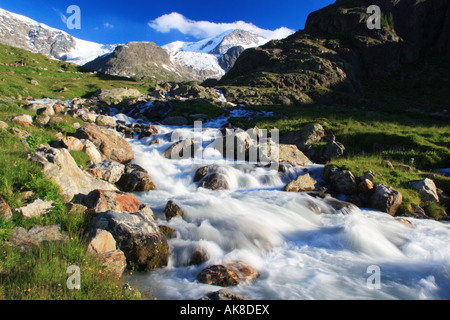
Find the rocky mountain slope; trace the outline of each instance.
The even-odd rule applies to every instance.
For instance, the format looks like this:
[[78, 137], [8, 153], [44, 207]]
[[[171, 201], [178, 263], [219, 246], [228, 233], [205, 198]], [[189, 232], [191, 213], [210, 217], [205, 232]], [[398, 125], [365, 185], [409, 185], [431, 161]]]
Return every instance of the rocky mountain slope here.
[[0, 43], [30, 51], [34, 53], [40, 53], [54, 59], [66, 61], [81, 65], [99, 56], [113, 51], [116, 45], [105, 45], [78, 39], [63, 31], [48, 26], [23, 16], [1, 9], [0, 10]]
[[130, 42], [125, 45], [118, 46], [112, 53], [101, 56], [91, 61], [84, 65], [86, 68], [106, 74], [135, 78], [149, 78], [159, 81], [168, 80], [175, 81], [184, 80], [185, 78], [173, 65], [167, 52], [152, 42]]
[[[229, 99], [259, 95], [259, 103], [273, 103], [296, 104], [329, 101], [331, 96], [333, 101], [347, 103], [349, 99], [354, 99], [364, 91], [362, 80], [384, 78], [399, 70], [401, 66], [421, 59], [426, 51], [445, 57], [450, 58], [450, 32], [448, 27], [450, 22], [450, 2], [444, 0], [426, 1], [404, 0], [396, 1], [392, 0], [356, 1], [338, 0], [333, 4], [310, 14], [304, 29], [283, 40], [272, 41], [261, 47], [249, 49], [242, 53], [231, 70], [220, 81], [221, 86], [252, 86], [254, 90], [246, 91], [227, 90]], [[369, 5], [378, 5], [381, 9], [381, 29], [369, 29], [366, 23], [370, 15], [366, 12]], [[256, 94], [254, 88], [260, 88]]]

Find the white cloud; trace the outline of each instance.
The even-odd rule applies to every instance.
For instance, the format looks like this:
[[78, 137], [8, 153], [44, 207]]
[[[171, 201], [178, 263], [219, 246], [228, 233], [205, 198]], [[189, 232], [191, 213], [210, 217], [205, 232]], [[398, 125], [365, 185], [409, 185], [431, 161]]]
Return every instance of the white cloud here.
[[231, 23], [218, 23], [207, 21], [197, 21], [189, 19], [176, 12], [171, 12], [173, 13], [163, 15], [149, 22], [148, 25], [155, 30], [162, 33], [167, 33], [173, 30], [177, 30], [186, 35], [189, 35], [199, 39], [213, 37], [228, 30], [235, 29], [241, 29], [254, 32], [269, 39], [281, 39], [286, 37], [295, 32], [294, 30], [284, 27], [279, 28], [275, 30], [268, 30], [260, 28], [251, 23], [249, 23], [242, 21], [238, 21]]
[[113, 29], [114, 27], [115, 26], [109, 23], [107, 21], [103, 26], [108, 29]]

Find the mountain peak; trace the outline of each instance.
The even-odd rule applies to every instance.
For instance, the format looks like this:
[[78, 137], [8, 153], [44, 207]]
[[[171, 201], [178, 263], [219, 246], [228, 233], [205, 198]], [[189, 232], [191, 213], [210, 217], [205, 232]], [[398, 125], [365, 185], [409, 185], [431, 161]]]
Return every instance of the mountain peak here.
[[62, 60], [81, 65], [101, 55], [112, 52], [116, 45], [105, 45], [78, 39], [61, 30], [53, 28], [29, 18], [0, 8], [0, 42], [3, 44], [27, 50], [36, 53], [41, 53], [53, 59]]

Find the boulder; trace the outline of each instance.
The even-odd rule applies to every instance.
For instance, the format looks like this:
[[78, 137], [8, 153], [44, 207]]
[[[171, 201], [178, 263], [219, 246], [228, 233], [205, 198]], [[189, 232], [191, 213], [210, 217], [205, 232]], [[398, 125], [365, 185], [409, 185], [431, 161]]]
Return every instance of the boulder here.
[[179, 217], [183, 216], [183, 212], [181, 208], [172, 200], [169, 200], [166, 205], [164, 211], [167, 220], [169, 220], [175, 217]]
[[5, 195], [0, 194], [0, 218], [4, 219], [7, 221], [11, 219], [12, 217], [12, 212], [10, 208], [10, 207], [6, 201], [6, 198], [3, 196]]
[[92, 223], [92, 227], [102, 229], [110, 232], [116, 241], [117, 246], [124, 252], [128, 263], [133, 265], [139, 271], [149, 271], [156, 268], [167, 266], [170, 250], [166, 237], [162, 234], [152, 217], [143, 211], [131, 213], [114, 210], [110, 210], [99, 214], [95, 217]]
[[46, 105], [42, 108], [40, 108], [36, 110], [36, 113], [39, 115], [44, 115], [52, 117], [53, 116], [56, 114], [54, 109], [52, 105]]
[[223, 289], [213, 292], [211, 292], [202, 297], [200, 300], [211, 300], [226, 301], [237, 300], [235, 301], [242, 300], [249, 300], [249, 299], [241, 295], [232, 292], [227, 289]]
[[112, 116], [102, 115], [97, 116], [95, 122], [98, 126], [103, 126], [107, 127], [112, 128], [116, 127], [116, 120]]
[[76, 137], [80, 139], [86, 139], [92, 141], [102, 155], [104, 159], [108, 159], [122, 163], [127, 163], [134, 159], [134, 155], [130, 145], [127, 141], [114, 131], [99, 127], [91, 124], [83, 127], [79, 128], [74, 135]]
[[281, 144], [278, 146], [279, 156], [279, 162], [281, 163], [285, 162], [290, 164], [294, 166], [297, 165], [302, 166], [306, 165], [309, 161], [308, 157], [305, 156], [302, 151], [300, 151], [296, 145], [291, 145]]
[[21, 215], [25, 218], [39, 217], [46, 214], [53, 206], [53, 201], [48, 201], [44, 199], [37, 199], [23, 207], [16, 209]]
[[301, 150], [305, 150], [307, 146], [313, 143], [318, 142], [324, 137], [325, 133], [323, 127], [318, 123], [312, 123], [306, 125], [299, 130], [292, 131], [285, 135], [280, 137], [280, 143], [285, 144], [295, 145]]
[[351, 172], [347, 170], [343, 170], [335, 167], [326, 167], [323, 176], [325, 181], [329, 182], [333, 190], [340, 193], [347, 195], [351, 195], [357, 192], [358, 187], [355, 178]]
[[186, 139], [177, 142], [172, 145], [164, 152], [164, 156], [168, 159], [187, 159], [193, 157], [195, 153], [197, 147], [194, 142], [194, 139]]
[[85, 173], [79, 168], [67, 149], [57, 149], [45, 146], [36, 150], [31, 157], [31, 160], [36, 162], [42, 165], [45, 176], [53, 181], [60, 186], [61, 194], [66, 202], [70, 201], [76, 196], [84, 196], [93, 190], [97, 189], [108, 190], [117, 190], [117, 188], [108, 182], [98, 179], [94, 179]]
[[227, 179], [225, 175], [221, 173], [217, 172], [215, 172], [208, 175], [201, 180], [198, 187], [214, 190], [228, 190], [229, 188], [229, 184]]
[[83, 148], [84, 147], [81, 141], [78, 139], [72, 136], [65, 136], [61, 141], [62, 145], [70, 151], [81, 151]]
[[23, 115], [18, 115], [11, 118], [10, 121], [13, 123], [26, 127], [32, 127], [33, 125], [33, 119], [31, 115], [25, 114], [21, 114]]
[[103, 161], [95, 164], [90, 168], [86, 171], [96, 178], [104, 180], [114, 185], [118, 180], [119, 181], [125, 171], [125, 165], [121, 164], [121, 163], [109, 160], [103, 160]]
[[429, 204], [433, 202], [439, 202], [439, 198], [436, 187], [434, 181], [428, 178], [424, 178], [424, 179], [411, 182], [410, 185], [411, 188], [417, 190], [421, 196], [422, 199], [425, 204]]
[[116, 248], [116, 242], [111, 234], [107, 231], [100, 229], [94, 229], [91, 233], [89, 237], [88, 242], [89, 242], [87, 252], [99, 259], [103, 266], [117, 278], [120, 278], [124, 271], [127, 265], [126, 258], [124, 254], [121, 250]]
[[358, 186], [358, 192], [363, 193], [367, 193], [371, 192], [374, 187], [374, 185], [372, 181], [368, 179], [365, 179], [359, 183]]
[[26, 252], [30, 249], [45, 244], [56, 242], [64, 242], [68, 240], [68, 236], [61, 233], [60, 225], [50, 225], [46, 226], [35, 225], [31, 229], [27, 230], [21, 227], [14, 228], [9, 238], [8, 243], [14, 247], [18, 247], [21, 251]]
[[315, 184], [318, 182], [315, 180], [307, 173], [307, 174], [299, 176], [295, 179], [293, 180], [284, 187], [283, 186], [282, 191], [294, 192], [311, 191], [315, 190]]
[[102, 161], [102, 156], [100, 152], [99, 152], [97, 148], [92, 141], [85, 139], [81, 139], [80, 141], [82, 142], [83, 146], [82, 152], [83, 150], [89, 157], [94, 164], [98, 163]]
[[214, 265], [204, 269], [201, 271], [197, 278], [200, 282], [212, 285], [223, 286], [223, 287], [234, 286], [244, 281], [250, 281], [258, 277], [259, 273], [255, 269], [248, 265], [244, 263], [240, 262], [234, 262], [234, 263], [222, 265]]
[[93, 190], [87, 195], [83, 201], [83, 204], [88, 208], [92, 210], [96, 213], [105, 212], [111, 210], [115, 210], [129, 212], [136, 212], [140, 210], [140, 201], [131, 194], [119, 191], [105, 190]]
[[142, 167], [136, 164], [126, 164], [124, 172], [121, 177], [117, 183], [118, 188], [123, 191], [128, 192], [146, 192], [157, 189], [150, 176], [148, 172]]
[[395, 190], [390, 187], [381, 184], [377, 184], [374, 189], [374, 191], [370, 199], [370, 205], [371, 207], [380, 211], [385, 212], [391, 215], [391, 216], [395, 216], [396, 213], [403, 200], [402, 195], [399, 191]]

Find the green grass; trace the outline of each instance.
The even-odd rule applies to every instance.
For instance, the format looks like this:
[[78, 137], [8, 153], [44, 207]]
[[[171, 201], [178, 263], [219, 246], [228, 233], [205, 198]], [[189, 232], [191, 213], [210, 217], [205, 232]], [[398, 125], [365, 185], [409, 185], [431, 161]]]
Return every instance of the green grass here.
[[192, 116], [194, 115], [203, 114], [210, 118], [215, 118], [229, 112], [210, 102], [186, 101], [176, 100], [172, 100], [171, 103], [174, 110], [170, 114], [170, 116], [183, 116], [187, 118], [189, 124], [193, 124], [195, 120]]
[[[87, 245], [84, 241], [89, 219], [83, 214], [75, 215], [69, 212], [60, 194], [59, 186], [45, 177], [41, 167], [35, 163], [27, 159], [28, 151], [22, 142], [8, 131], [13, 126], [30, 133], [31, 137], [27, 139], [30, 149], [34, 150], [40, 144], [55, 141], [54, 135], [62, 130], [66, 135], [75, 132], [73, 124], [80, 120], [60, 115], [64, 122], [54, 123], [43, 128], [37, 127], [26, 128], [7, 121], [11, 116], [19, 114], [30, 114], [35, 116], [35, 111], [27, 111], [19, 107], [16, 101], [11, 99], [0, 99], [0, 120], [7, 122], [9, 126], [7, 131], [0, 130], [0, 193], [4, 195], [12, 210], [26, 204], [26, 201], [41, 198], [53, 201], [53, 208], [46, 214], [40, 217], [26, 219], [17, 213], [13, 213], [13, 218], [9, 221], [0, 218], [0, 299], [12, 300], [21, 299], [98, 299], [102, 300], [119, 299], [135, 299], [140, 297], [133, 295], [129, 296], [123, 292], [121, 282], [115, 279], [92, 257], [86, 253]], [[5, 244], [9, 235], [15, 227], [22, 227], [28, 229], [35, 225], [52, 225], [59, 224], [62, 231], [71, 239], [68, 243], [44, 245], [25, 254]], [[66, 286], [66, 281], [69, 276], [66, 272], [68, 266], [74, 264], [81, 267], [81, 290], [69, 290]], [[86, 165], [89, 157], [82, 152], [72, 152], [71, 153], [79, 165]], [[32, 191], [32, 198], [25, 197], [27, 191]]]
[[[41, 98], [70, 99], [77, 97], [87, 98], [100, 89], [126, 88], [135, 88], [145, 94], [152, 92], [156, 86], [156, 82], [139, 81], [122, 77], [109, 76], [100, 74], [94, 74], [79, 66], [49, 59], [43, 55], [35, 54], [19, 49], [0, 44], [0, 96], [5, 97], [20, 97], [24, 98], [30, 96], [36, 99]], [[21, 60], [25, 66], [16, 66], [15, 63]], [[32, 80], [37, 81], [37, 85], [31, 84]]]

